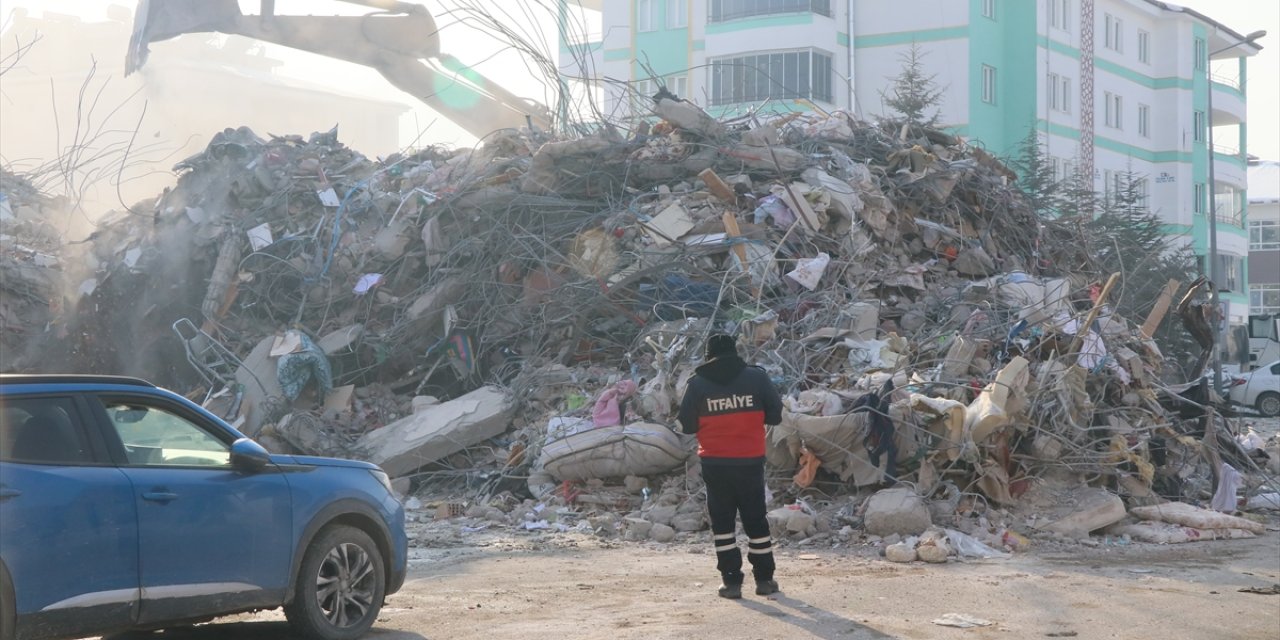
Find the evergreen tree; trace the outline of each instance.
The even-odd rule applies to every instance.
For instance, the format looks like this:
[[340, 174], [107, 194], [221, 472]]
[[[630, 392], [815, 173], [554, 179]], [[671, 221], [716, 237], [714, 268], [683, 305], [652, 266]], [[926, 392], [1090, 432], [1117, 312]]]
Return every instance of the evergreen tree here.
[[926, 74], [923, 67], [924, 52], [917, 43], [913, 43], [909, 50], [900, 56], [902, 68], [899, 74], [893, 78], [887, 91], [881, 90], [881, 96], [886, 106], [899, 114], [911, 125], [935, 126], [939, 117], [938, 105], [944, 92], [944, 87], [939, 87], [936, 82], [936, 74]]

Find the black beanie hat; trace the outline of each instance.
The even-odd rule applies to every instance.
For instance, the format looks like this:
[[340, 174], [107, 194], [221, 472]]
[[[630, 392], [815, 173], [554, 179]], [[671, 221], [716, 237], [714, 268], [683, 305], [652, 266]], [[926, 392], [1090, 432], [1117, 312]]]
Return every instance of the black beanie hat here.
[[707, 358], [717, 358], [727, 356], [737, 356], [737, 351], [736, 342], [734, 338], [728, 335], [722, 334], [714, 334], [708, 339], [706, 353]]

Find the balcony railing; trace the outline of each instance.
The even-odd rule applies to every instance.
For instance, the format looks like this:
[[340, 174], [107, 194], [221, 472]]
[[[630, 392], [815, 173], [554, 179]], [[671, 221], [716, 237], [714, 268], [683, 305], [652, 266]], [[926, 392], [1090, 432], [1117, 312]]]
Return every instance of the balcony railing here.
[[709, 23], [723, 22], [758, 16], [785, 13], [810, 12], [832, 17], [831, 0], [709, 0]]
[[1212, 82], [1230, 87], [1230, 88], [1238, 90], [1240, 89], [1240, 82], [1238, 76], [1213, 73], [1211, 77]]
[[1213, 148], [1214, 153], [1217, 154], [1232, 156], [1239, 156], [1240, 154], [1238, 147], [1228, 144], [1219, 143], [1215, 141]]

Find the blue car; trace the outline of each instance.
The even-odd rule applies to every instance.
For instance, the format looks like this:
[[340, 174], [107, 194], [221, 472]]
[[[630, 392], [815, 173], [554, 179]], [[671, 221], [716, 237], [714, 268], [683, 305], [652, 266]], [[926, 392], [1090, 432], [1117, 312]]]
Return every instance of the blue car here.
[[272, 454], [190, 400], [137, 379], [96, 376], [0, 376], [0, 640], [41, 640], [180, 626], [231, 614], [282, 607], [291, 625], [306, 637], [335, 640], [359, 638], [373, 625], [386, 595], [396, 592], [406, 579], [407, 549], [403, 507], [391, 491], [388, 476], [375, 465], [356, 461]]

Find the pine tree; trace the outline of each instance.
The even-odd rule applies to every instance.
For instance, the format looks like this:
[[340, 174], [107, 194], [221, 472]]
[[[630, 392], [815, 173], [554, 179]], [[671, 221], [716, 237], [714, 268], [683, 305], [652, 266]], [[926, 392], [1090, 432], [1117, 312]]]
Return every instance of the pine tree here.
[[1034, 211], [1041, 216], [1050, 216], [1058, 213], [1062, 210], [1064, 185], [1059, 180], [1051, 163], [1047, 161], [1038, 132], [1033, 127], [1020, 144], [1017, 157], [1013, 158], [1009, 164], [1017, 173], [1019, 186], [1027, 197]]
[[902, 68], [899, 74], [893, 78], [888, 91], [881, 91], [881, 96], [886, 106], [899, 114], [910, 124], [924, 126], [935, 126], [939, 117], [938, 105], [945, 89], [936, 84], [936, 74], [926, 75], [923, 66], [924, 53], [917, 43], [913, 43], [909, 50], [900, 56]]

